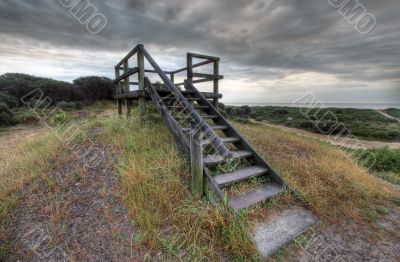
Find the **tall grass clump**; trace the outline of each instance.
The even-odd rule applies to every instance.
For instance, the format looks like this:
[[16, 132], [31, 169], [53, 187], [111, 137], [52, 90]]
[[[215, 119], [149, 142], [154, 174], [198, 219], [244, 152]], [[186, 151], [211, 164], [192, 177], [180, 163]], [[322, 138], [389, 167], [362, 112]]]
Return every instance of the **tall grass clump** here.
[[249, 261], [258, 259], [254, 246], [241, 226], [230, 212], [221, 207], [214, 206], [205, 200], [193, 198], [189, 190], [190, 178], [188, 174], [188, 168], [182, 156], [179, 152], [171, 136], [160, 119], [149, 118], [144, 125], [140, 126], [137, 118], [125, 119], [119, 119], [114, 116], [97, 121], [97, 128], [104, 128], [102, 134], [98, 136], [99, 141], [113, 144], [118, 152], [122, 152], [122, 156], [119, 161], [119, 167], [125, 190], [125, 202], [135, 225], [139, 228], [140, 235], [135, 239], [135, 243], [154, 252], [163, 251], [172, 260], [181, 259], [185, 261], [217, 261], [226, 256], [236, 259]]
[[361, 218], [359, 211], [375, 203], [387, 203], [395, 194], [379, 179], [371, 175], [365, 170], [360, 167], [345, 153], [331, 145], [312, 138], [303, 137], [291, 132], [260, 125], [244, 125], [236, 122], [236, 125], [267, 161], [279, 172], [290, 187], [300, 194], [301, 198], [309, 205], [315, 214], [328, 221], [336, 221], [343, 215], [355, 218]]

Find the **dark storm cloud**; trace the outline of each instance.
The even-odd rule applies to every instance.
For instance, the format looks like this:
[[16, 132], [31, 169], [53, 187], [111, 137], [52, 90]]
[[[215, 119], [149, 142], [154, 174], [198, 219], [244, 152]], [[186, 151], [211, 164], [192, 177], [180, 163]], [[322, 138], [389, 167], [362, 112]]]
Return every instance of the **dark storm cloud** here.
[[32, 40], [43, 41], [54, 47], [64, 47], [85, 50], [97, 50], [113, 52], [126, 51], [138, 42], [164, 49], [172, 50], [171, 55], [189, 50], [219, 55], [235, 65], [255, 69], [247, 73], [258, 77], [274, 69], [294, 71], [314, 71], [341, 76], [346, 79], [350, 72], [354, 79], [376, 81], [400, 78], [399, 46], [400, 42], [400, 33], [398, 29], [400, 22], [400, 2], [396, 0], [369, 0], [359, 1], [377, 18], [377, 27], [370, 35], [362, 36], [329, 4], [328, 0], [195, 0], [171, 0], [159, 1], [143, 0], [89, 1], [108, 18], [108, 25], [101, 34], [94, 36], [88, 33], [57, 0], [30, 1], [26, 0], [1, 0], [0, 5], [0, 33], [4, 38], [13, 37], [25, 42], [27, 47]]

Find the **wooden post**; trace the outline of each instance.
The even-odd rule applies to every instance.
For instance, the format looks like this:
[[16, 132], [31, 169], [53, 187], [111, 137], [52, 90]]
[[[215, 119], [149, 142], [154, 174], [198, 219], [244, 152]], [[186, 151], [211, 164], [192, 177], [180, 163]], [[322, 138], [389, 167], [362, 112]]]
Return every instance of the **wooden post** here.
[[[143, 92], [144, 94], [145, 90], [145, 81], [144, 60], [144, 56], [140, 49], [137, 53], [138, 71], [138, 76], [139, 90]], [[145, 98], [142, 96], [140, 96], [139, 99], [139, 112], [140, 122], [143, 123], [145, 116]]]
[[[130, 91], [129, 89], [130, 85], [129, 80], [129, 76], [124, 79], [124, 93], [128, 93]], [[131, 109], [130, 108], [130, 101], [127, 99], [125, 99], [126, 115], [128, 117], [129, 117]], [[128, 60], [125, 60], [123, 63], [124, 73], [126, 73], [129, 69], [129, 65]]]
[[192, 186], [192, 192], [195, 197], [202, 197], [204, 193], [204, 188], [203, 165], [203, 148], [202, 141], [200, 136], [201, 132], [195, 131], [196, 132], [191, 132], [190, 137], [190, 164], [191, 162], [190, 168], [192, 179], [191, 188]]
[[193, 59], [192, 55], [188, 53], [187, 56], [187, 79], [191, 84], [193, 80]]
[[[118, 115], [121, 116], [122, 114], [122, 103], [121, 99], [117, 99]], [[116, 88], [116, 95], [120, 95], [121, 93], [121, 86], [120, 82], [118, 82]], [[115, 70], [115, 76], [116, 80], [120, 75], [120, 71], [119, 68], [116, 67]]]
[[219, 61], [217, 60], [215, 61], [214, 62], [214, 73], [213, 88], [213, 92], [215, 96], [213, 99], [213, 103], [215, 108], [218, 110], [219, 110], [218, 106], [218, 102], [219, 86], [219, 78], [218, 80], [219, 74]]

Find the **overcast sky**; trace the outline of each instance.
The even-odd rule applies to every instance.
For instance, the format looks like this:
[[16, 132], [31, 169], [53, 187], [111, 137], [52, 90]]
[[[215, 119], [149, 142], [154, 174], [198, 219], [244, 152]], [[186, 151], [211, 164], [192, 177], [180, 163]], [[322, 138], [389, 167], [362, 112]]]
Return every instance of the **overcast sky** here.
[[84, 75], [101, 75], [113, 78], [113, 66], [136, 44], [143, 43], [165, 71], [185, 66], [185, 55], [187, 51], [213, 55], [221, 57], [221, 70], [225, 78], [220, 85], [226, 103], [289, 103], [311, 91], [318, 99], [326, 103], [400, 103], [400, 0], [358, 0], [376, 20], [376, 27], [368, 34], [361, 35], [355, 26], [351, 24], [326, 0], [170, 0], [166, 1], [136, 0], [90, 1], [107, 20], [106, 28], [97, 35], [93, 35], [57, 0], [0, 0], [0, 74], [8, 72], [20, 72], [69, 81]]

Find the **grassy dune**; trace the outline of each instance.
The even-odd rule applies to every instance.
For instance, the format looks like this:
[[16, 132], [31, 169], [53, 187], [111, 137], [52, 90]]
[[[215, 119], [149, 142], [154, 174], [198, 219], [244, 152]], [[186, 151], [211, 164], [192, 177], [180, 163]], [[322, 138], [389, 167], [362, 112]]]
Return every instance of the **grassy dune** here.
[[382, 180], [371, 175], [365, 170], [356, 165], [345, 153], [330, 145], [311, 138], [301, 137], [293, 133], [261, 125], [246, 125], [237, 123], [236, 125], [242, 133], [256, 148], [267, 161], [280, 173], [291, 188], [299, 192], [304, 201], [309, 204], [315, 214], [328, 221], [335, 221], [344, 215], [361, 219], [363, 211], [375, 205], [385, 205], [388, 201], [396, 197]]
[[[255, 261], [259, 260], [254, 247], [242, 227], [223, 206], [217, 207], [204, 200], [194, 199], [189, 191], [190, 179], [187, 165], [180, 154], [171, 136], [159, 117], [149, 117], [144, 126], [139, 126], [135, 110], [131, 119], [117, 118], [115, 111], [103, 108], [106, 112], [95, 114], [79, 125], [94, 142], [110, 146], [117, 163], [124, 187], [125, 203], [134, 224], [139, 229], [139, 233], [134, 239], [134, 246], [155, 254], [161, 251], [171, 260], [181, 259], [187, 261], [195, 260], [216, 261], [226, 258], [239, 261]], [[291, 188], [297, 191], [305, 203], [324, 221], [329, 223], [339, 220], [342, 215], [358, 219], [375, 208], [391, 205], [389, 200], [400, 200], [399, 195], [395, 195], [379, 178], [372, 176], [353, 162], [345, 153], [330, 145], [314, 139], [299, 136], [293, 133], [260, 125], [234, 123], [242, 133], [285, 179]], [[17, 202], [19, 189], [36, 176], [48, 173], [51, 167], [51, 159], [62, 147], [52, 131], [11, 151], [1, 151], [0, 174], [0, 217], [4, 219]], [[7, 224], [2, 222], [2, 236], [6, 236], [5, 232]]]
[[230, 258], [254, 260], [258, 259], [253, 245], [234, 218], [222, 207], [215, 207], [205, 200], [193, 199], [189, 190], [190, 179], [187, 167], [173, 141], [171, 136], [161, 120], [150, 118], [144, 126], [140, 127], [136, 117], [128, 121], [112, 117], [92, 122], [92, 128], [102, 128], [103, 132], [94, 139], [112, 144], [122, 155], [118, 162], [125, 190], [125, 203], [131, 214], [134, 224], [139, 227], [140, 235], [135, 239], [135, 243], [154, 252], [164, 250], [172, 260], [179, 258], [185, 261], [204, 261], [208, 260], [217, 261], [227, 254]]

